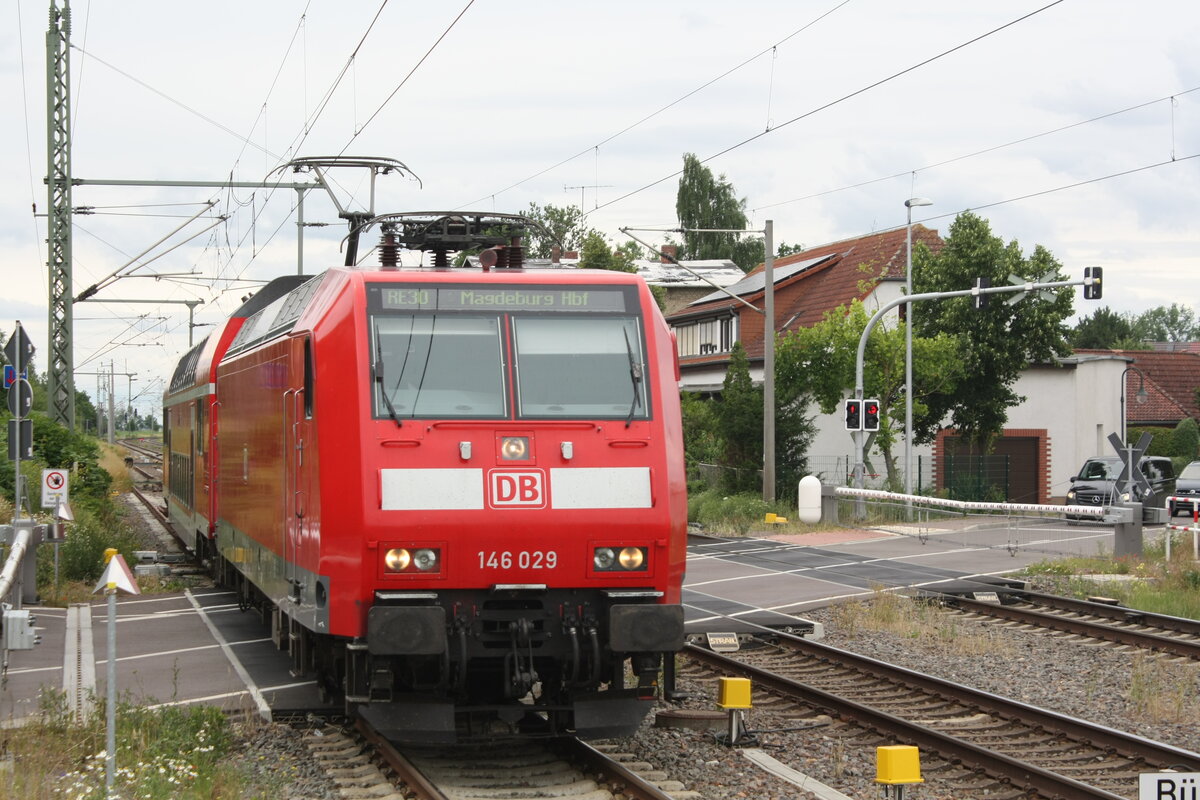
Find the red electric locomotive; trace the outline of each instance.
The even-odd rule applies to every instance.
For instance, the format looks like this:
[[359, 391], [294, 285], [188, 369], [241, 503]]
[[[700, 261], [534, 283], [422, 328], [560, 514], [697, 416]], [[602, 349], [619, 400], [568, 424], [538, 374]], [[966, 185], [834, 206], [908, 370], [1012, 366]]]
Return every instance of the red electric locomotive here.
[[[675, 352], [669, 331], [644, 281], [624, 272], [522, 268], [511, 216], [430, 214], [385, 216], [381, 268], [336, 268], [296, 285], [296, 279], [270, 283], [205, 344], [183, 358], [167, 397], [170, 502], [175, 520], [191, 527], [220, 576], [240, 593], [242, 604], [272, 606], [278, 640], [290, 649], [296, 670], [315, 674], [321, 686], [398, 740], [444, 741], [501, 734], [621, 735], [635, 728], [651, 704], [662, 657], [682, 647], [686, 504]], [[434, 250], [433, 268], [398, 268], [395, 248]], [[446, 253], [488, 245], [477, 268], [448, 268]], [[214, 498], [206, 517], [198, 497], [203, 484]], [[174, 473], [193, 464], [191, 483]]]

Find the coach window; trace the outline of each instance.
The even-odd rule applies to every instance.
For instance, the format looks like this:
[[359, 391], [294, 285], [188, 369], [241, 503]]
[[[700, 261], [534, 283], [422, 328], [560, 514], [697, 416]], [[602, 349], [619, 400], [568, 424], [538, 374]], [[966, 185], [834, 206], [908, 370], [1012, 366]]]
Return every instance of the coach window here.
[[578, 314], [514, 318], [518, 404], [520, 416], [530, 418], [593, 418], [644, 419], [648, 417], [645, 359], [639, 321], [629, 317], [583, 317]]
[[306, 419], [313, 419], [314, 395], [314, 367], [311, 340], [306, 338], [304, 342], [304, 376], [303, 395], [304, 415]]
[[503, 377], [504, 367], [500, 320], [496, 315], [481, 317], [452, 314], [436, 315], [376, 315], [372, 321], [374, 415], [385, 419], [393, 413], [398, 419], [418, 417], [453, 418], [502, 418], [506, 411]]

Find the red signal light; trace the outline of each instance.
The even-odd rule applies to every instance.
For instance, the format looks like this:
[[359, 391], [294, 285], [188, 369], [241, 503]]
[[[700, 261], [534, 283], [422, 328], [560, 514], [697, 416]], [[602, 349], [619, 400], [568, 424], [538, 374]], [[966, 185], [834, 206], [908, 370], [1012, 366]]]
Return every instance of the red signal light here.
[[878, 431], [880, 427], [880, 407], [878, 399], [870, 399], [863, 402], [863, 430], [868, 431]]

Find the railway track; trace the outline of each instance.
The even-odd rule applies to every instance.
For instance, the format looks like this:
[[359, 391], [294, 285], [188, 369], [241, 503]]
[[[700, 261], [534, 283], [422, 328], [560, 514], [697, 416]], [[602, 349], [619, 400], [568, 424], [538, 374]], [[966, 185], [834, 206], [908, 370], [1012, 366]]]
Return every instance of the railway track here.
[[[135, 480], [130, 491], [153, 518], [161, 530], [160, 540], [164, 541], [168, 552], [181, 552], [189, 558], [194, 558], [192, 543], [183, 540], [178, 534], [167, 516], [162, 493], [162, 458], [161, 445], [147, 447], [142, 440], [120, 440], [120, 444], [128, 450], [144, 459], [143, 463], [139, 464], [131, 459], [126, 459], [130, 469], [142, 479]], [[169, 537], [169, 541], [163, 540], [164, 536]]]
[[1146, 612], [1105, 603], [1022, 591], [1004, 593], [1005, 600], [1017, 602], [990, 602], [958, 596], [941, 596], [938, 601], [971, 617], [1004, 620], [1027, 629], [1035, 627], [1194, 660], [1200, 660], [1200, 621]]
[[630, 761], [629, 756], [571, 739], [490, 744], [468, 747], [397, 748], [360, 720], [353, 729], [329, 727], [310, 733], [304, 740], [343, 796], [369, 796], [373, 798], [415, 798], [419, 800], [464, 800], [501, 797], [512, 800], [554, 797], [569, 800], [676, 800], [701, 797], [643, 763]]
[[1134, 736], [806, 640], [781, 635], [767, 644], [726, 657], [689, 644], [683, 653], [696, 665], [688, 669], [749, 678], [756, 691], [755, 703], [793, 703], [807, 711], [814, 708], [893, 742], [916, 745], [929, 756], [946, 762], [938, 787], [954, 796], [988, 796], [994, 798], [1040, 797], [1067, 800], [1138, 798], [1138, 774], [1165, 770], [1200, 771], [1200, 754]]
[[153, 440], [158, 442], [153, 445], [146, 445], [144, 440], [127, 439], [117, 440], [121, 445], [132, 452], [161, 465], [162, 459], [162, 448], [161, 441]]

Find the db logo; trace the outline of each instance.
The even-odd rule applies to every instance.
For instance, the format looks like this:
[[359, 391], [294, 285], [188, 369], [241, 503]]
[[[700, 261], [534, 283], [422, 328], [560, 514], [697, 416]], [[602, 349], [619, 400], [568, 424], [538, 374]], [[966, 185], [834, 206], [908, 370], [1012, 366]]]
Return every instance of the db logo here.
[[490, 475], [490, 498], [492, 507], [542, 507], [546, 505], [544, 490], [543, 474], [539, 471], [531, 472], [510, 472], [492, 471]]

